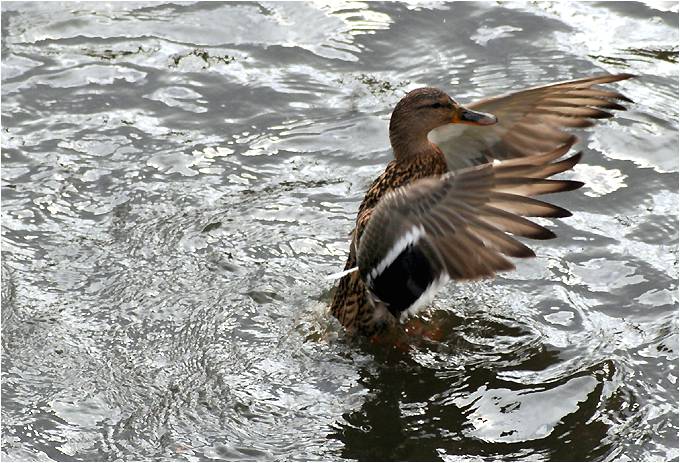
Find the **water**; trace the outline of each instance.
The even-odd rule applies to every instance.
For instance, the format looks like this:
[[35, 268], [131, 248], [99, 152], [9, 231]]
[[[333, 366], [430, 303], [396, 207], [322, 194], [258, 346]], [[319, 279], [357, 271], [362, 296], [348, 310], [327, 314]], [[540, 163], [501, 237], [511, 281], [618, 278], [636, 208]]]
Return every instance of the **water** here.
[[[7, 460], [256, 459], [456, 460], [485, 458], [559, 460], [678, 459], [677, 209], [678, 205], [678, 20], [676, 3], [497, 4], [227, 3], [2, 3], [2, 458]], [[320, 277], [342, 269], [355, 214], [365, 189], [390, 159], [386, 126], [391, 109], [406, 90], [424, 85], [440, 86], [462, 101], [524, 87], [601, 72], [633, 72], [640, 77], [616, 86], [635, 101], [628, 111], [583, 133], [584, 162], [570, 176], [587, 182], [586, 188], [554, 198], [575, 215], [551, 225], [560, 238], [534, 246], [540, 257], [493, 281], [447, 286], [423, 318], [440, 328], [441, 340], [420, 342], [409, 351], [389, 351], [346, 336], [327, 311], [332, 283]]]

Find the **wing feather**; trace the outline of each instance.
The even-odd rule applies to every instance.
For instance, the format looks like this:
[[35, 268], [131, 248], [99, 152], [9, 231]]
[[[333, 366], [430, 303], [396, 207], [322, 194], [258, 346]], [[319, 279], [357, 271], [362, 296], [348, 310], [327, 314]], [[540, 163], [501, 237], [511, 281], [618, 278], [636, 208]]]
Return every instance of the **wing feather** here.
[[519, 195], [497, 192], [493, 192], [489, 198], [489, 206], [505, 210], [509, 212], [527, 217], [568, 217], [572, 214], [567, 210], [558, 206], [532, 198]]
[[577, 139], [565, 130], [571, 128], [590, 127], [594, 120], [612, 117], [611, 110], [626, 110], [620, 102], [632, 102], [629, 98], [616, 91], [596, 86], [616, 82], [633, 77], [630, 73], [589, 77], [542, 86], [481, 100], [467, 105], [471, 109], [496, 115], [498, 124], [484, 126], [449, 124], [430, 131], [429, 138], [444, 152], [450, 171], [475, 165], [481, 165], [494, 159], [507, 159], [532, 156], [547, 152], [567, 143], [575, 143]]
[[551, 151], [535, 156], [502, 161], [467, 168], [436, 178], [427, 178], [390, 192], [376, 206], [359, 242], [357, 257], [359, 270], [364, 279], [385, 260], [386, 254], [395, 252], [395, 243], [411, 243], [406, 246], [416, 246], [421, 239], [434, 274], [444, 273], [454, 279], [471, 279], [493, 276], [496, 272], [514, 269], [514, 264], [508, 258], [522, 258], [535, 256], [534, 251], [511, 235], [541, 240], [555, 238], [553, 232], [525, 217], [567, 217], [571, 215], [568, 210], [530, 197], [536, 195], [566, 191], [580, 187], [583, 183], [569, 180], [556, 180], [548, 178], [570, 169], [582, 158], [580, 153], [561, 159], [571, 145], [566, 143]]

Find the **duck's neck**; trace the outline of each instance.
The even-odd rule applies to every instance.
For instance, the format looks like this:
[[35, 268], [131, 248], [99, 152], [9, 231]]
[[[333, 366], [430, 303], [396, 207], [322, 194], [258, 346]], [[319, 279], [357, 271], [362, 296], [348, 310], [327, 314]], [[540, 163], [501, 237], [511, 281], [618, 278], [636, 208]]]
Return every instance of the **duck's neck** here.
[[419, 136], [404, 130], [399, 130], [391, 125], [390, 130], [390, 142], [396, 161], [405, 161], [413, 159], [415, 157], [429, 154], [434, 155], [439, 151], [437, 147], [429, 141], [426, 134]]

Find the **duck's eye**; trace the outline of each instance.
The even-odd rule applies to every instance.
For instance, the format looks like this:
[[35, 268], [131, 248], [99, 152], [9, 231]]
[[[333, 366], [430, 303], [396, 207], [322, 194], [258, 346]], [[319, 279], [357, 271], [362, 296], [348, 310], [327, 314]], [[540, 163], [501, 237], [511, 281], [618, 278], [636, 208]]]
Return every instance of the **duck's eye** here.
[[430, 106], [433, 108], [441, 108], [445, 107], [445, 105], [441, 103], [437, 102], [438, 103], [434, 103]]

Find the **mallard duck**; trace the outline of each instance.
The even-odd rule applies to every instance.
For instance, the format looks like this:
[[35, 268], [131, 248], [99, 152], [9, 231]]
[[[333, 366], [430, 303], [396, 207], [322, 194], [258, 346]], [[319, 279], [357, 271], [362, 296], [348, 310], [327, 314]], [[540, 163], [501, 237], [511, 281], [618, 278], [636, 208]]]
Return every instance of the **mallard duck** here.
[[511, 235], [540, 240], [554, 238], [556, 234], [524, 217], [567, 217], [572, 214], [565, 209], [532, 197], [537, 195], [575, 190], [584, 184], [578, 181], [549, 179], [554, 175], [571, 169], [581, 158], [580, 152], [560, 160], [578, 139], [562, 129], [593, 126], [593, 119], [613, 117], [607, 110], [625, 110], [617, 101], [631, 101], [620, 93], [597, 86], [630, 78], [629, 74], [595, 76], [532, 88], [486, 99], [464, 106], [437, 88], [419, 88], [408, 93], [397, 104], [390, 118], [389, 138], [394, 158], [369, 188], [360, 206], [351, 240], [349, 255], [332, 299], [331, 312], [347, 330], [372, 337], [404, 321], [431, 301], [436, 291], [450, 280], [468, 280], [494, 276], [497, 272], [515, 269], [510, 258], [524, 258], [536, 256], [531, 249]]

